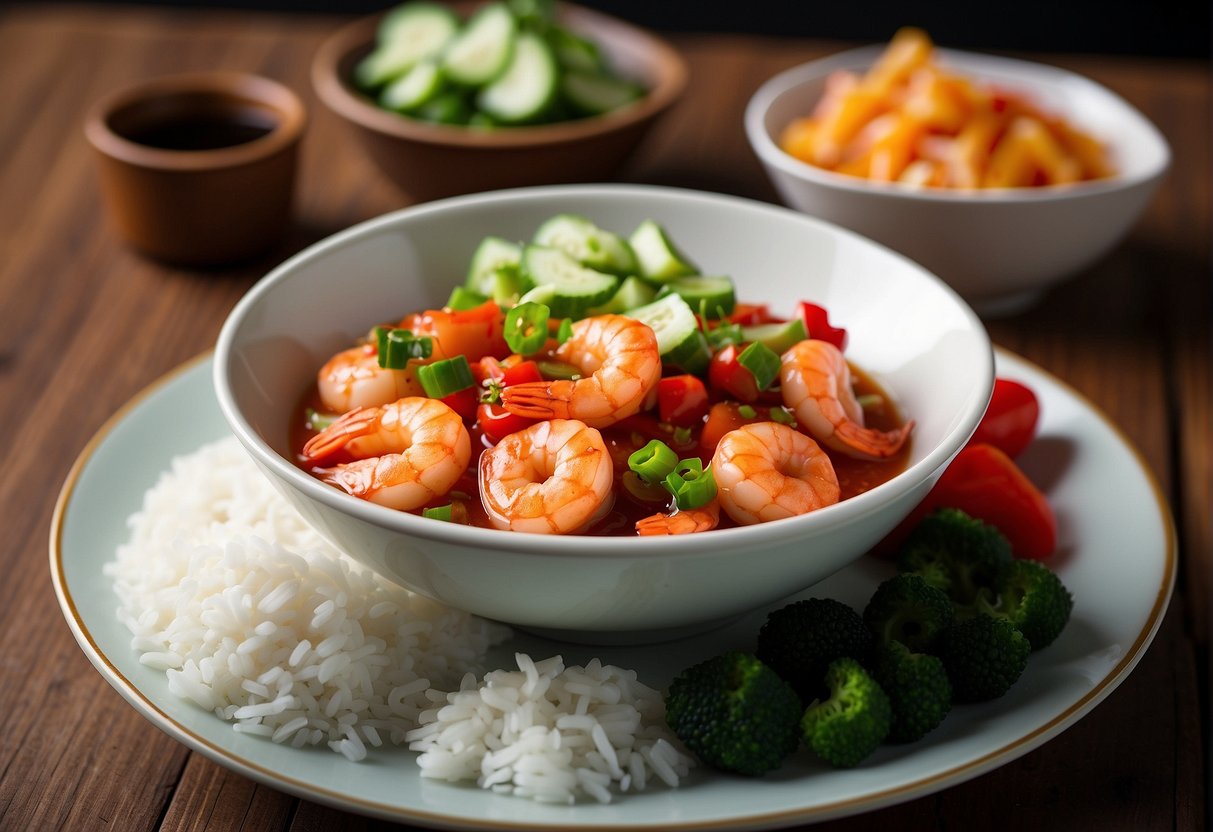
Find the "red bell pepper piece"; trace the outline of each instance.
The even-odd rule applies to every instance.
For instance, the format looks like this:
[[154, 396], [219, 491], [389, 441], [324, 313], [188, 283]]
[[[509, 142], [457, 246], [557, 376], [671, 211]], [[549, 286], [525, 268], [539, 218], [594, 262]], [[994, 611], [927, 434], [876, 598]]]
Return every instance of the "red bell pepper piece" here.
[[535, 423], [536, 420], [514, 414], [508, 411], [499, 404], [481, 403], [476, 410], [476, 417], [479, 428], [488, 439], [495, 444], [505, 437], [526, 428]]
[[693, 427], [701, 424], [709, 409], [708, 393], [702, 381], [694, 375], [685, 374], [661, 378], [658, 384], [658, 409], [660, 420], [679, 427]]
[[996, 527], [1008, 538], [1014, 555], [1019, 558], [1045, 560], [1055, 551], [1057, 530], [1055, 516], [1045, 496], [1028, 478], [1009, 456], [997, 447], [989, 444], [970, 444], [958, 454], [923, 501], [873, 550], [876, 554], [892, 555], [920, 520], [937, 509], [945, 507], [955, 508]]
[[1031, 389], [1018, 382], [997, 377], [991, 401], [969, 444], [992, 444], [1011, 457], [1017, 457], [1030, 443], [1035, 436], [1040, 410], [1037, 398]]
[[813, 303], [803, 301], [798, 304], [796, 315], [802, 318], [811, 339], [829, 341], [841, 351], [845, 351], [847, 340], [847, 332], [845, 328], [835, 327], [830, 324], [828, 313], [825, 308]]
[[759, 391], [753, 373], [737, 359], [745, 346], [729, 345], [720, 350], [713, 356], [708, 369], [709, 382], [715, 390], [744, 403], [754, 402], [758, 399]]
[[735, 304], [734, 310], [727, 318], [729, 323], [745, 326], [751, 326], [769, 323], [783, 323], [784, 319], [772, 315], [767, 304], [739, 303]]

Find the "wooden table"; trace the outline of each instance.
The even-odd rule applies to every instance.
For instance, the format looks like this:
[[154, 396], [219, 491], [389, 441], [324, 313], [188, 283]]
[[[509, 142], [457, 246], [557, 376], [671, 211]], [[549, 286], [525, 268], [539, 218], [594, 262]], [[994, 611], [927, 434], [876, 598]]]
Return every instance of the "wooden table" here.
[[[227, 311], [267, 268], [308, 243], [402, 204], [398, 195], [358, 153], [341, 125], [317, 103], [308, 83], [308, 59], [336, 19], [227, 13], [33, 5], [0, 11], [0, 196], [0, 435], [6, 436], [0, 502], [3, 509], [0, 597], [0, 711], [14, 717], [0, 735], [0, 829], [357, 829], [387, 826], [291, 797], [231, 773], [156, 731], [109, 687], [79, 651], [56, 605], [45, 560], [54, 499], [74, 459], [103, 421], [147, 383], [211, 347]], [[1042, 58], [1089, 76], [1127, 97], [1163, 130], [1175, 151], [1174, 171], [1129, 239], [1107, 258], [1019, 317], [988, 323], [995, 341], [1057, 374], [1102, 408], [1137, 445], [1172, 503], [1182, 559], [1177, 593], [1155, 642], [1130, 678], [1089, 716], [1041, 748], [987, 775], [942, 793], [821, 828], [1189, 830], [1203, 828], [1207, 810], [1203, 759], [1209, 738], [1207, 664], [1213, 535], [1210, 530], [1210, 80], [1208, 65], [1195, 62], [1049, 55]], [[215, 67], [249, 70], [275, 77], [303, 94], [314, 114], [304, 146], [296, 230], [283, 247], [261, 262], [225, 271], [183, 271], [147, 261], [122, 246], [107, 224], [80, 122], [88, 104], [115, 87], [155, 74]], [[620, 177], [624, 180], [704, 189], [775, 201], [775, 195], [744, 140], [741, 117], [745, 102], [762, 80], [787, 66], [837, 50], [845, 44], [729, 36], [681, 36], [674, 39], [690, 61], [693, 79], [685, 101]]]

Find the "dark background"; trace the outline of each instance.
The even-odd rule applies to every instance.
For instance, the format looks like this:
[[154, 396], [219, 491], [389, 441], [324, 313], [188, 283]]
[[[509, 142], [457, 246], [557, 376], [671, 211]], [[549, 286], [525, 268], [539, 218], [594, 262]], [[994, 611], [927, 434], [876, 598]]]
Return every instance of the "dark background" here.
[[[885, 41], [902, 25], [922, 26], [940, 46], [1011, 51], [1078, 52], [1169, 57], [1209, 57], [1212, 6], [1209, 0], [1161, 0], [1157, 2], [1129, 2], [1125, 0], [1020, 0], [916, 2], [836, 0], [820, 2], [797, 0], [732, 0], [728, 2], [688, 2], [684, 0], [581, 0], [581, 4], [663, 31], [756, 33], [872, 42]], [[134, 4], [220, 7], [285, 10], [307, 13], [363, 14], [392, 6], [391, 0], [136, 0]]]

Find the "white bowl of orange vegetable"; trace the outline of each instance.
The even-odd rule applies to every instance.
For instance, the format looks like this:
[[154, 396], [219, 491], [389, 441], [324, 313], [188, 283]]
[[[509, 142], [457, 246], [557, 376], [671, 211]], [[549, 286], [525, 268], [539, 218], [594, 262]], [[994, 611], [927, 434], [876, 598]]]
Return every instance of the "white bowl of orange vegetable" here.
[[[993, 390], [993, 351], [979, 319], [952, 290], [913, 262], [848, 231], [783, 208], [725, 196], [654, 187], [597, 185], [541, 187], [447, 199], [387, 215], [324, 240], [286, 262], [251, 289], [227, 319], [216, 348], [215, 383], [221, 408], [231, 428], [269, 477], [315, 527], [353, 557], [409, 588], [458, 608], [510, 623], [592, 639], [652, 639], [711, 625], [803, 589], [864, 555], [923, 498], [978, 425]], [[802, 409], [806, 383], [820, 412]]]
[[1140, 215], [1168, 167], [1171, 153], [1163, 136], [1145, 117], [1113, 92], [1079, 75], [1038, 63], [936, 48], [923, 31], [903, 28], [888, 45], [856, 49], [789, 69], [763, 84], [748, 103], [745, 119], [748, 139], [785, 203], [799, 210], [841, 224], [908, 255], [947, 281], [983, 314], [1007, 314], [1028, 307], [1051, 286], [1091, 265], [1120, 241]]

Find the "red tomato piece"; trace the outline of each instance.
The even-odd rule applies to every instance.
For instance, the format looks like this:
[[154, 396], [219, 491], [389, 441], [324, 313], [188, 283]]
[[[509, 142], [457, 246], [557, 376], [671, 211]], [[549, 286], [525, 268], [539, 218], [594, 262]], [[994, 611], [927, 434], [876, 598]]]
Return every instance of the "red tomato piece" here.
[[476, 418], [479, 401], [479, 389], [474, 386], [460, 390], [441, 398], [440, 401], [446, 404], [459, 415], [464, 421], [471, 422]]
[[999, 448], [1010, 457], [1016, 457], [1029, 445], [1035, 435], [1040, 410], [1037, 398], [1031, 389], [1019, 382], [997, 377], [991, 401], [969, 444], [989, 444]]
[[712, 456], [721, 438], [727, 433], [746, 424], [769, 420], [769, 408], [759, 407], [750, 407], [754, 415], [748, 416], [742, 414], [740, 405], [734, 402], [720, 402], [712, 405], [700, 437], [700, 445], [701, 455], [708, 459]]
[[744, 326], [750, 326], [769, 323], [783, 323], [784, 319], [770, 314], [768, 304], [739, 303], [735, 304], [733, 312], [728, 316], [727, 322]]
[[955, 458], [926, 497], [873, 551], [878, 554], [892, 555], [920, 520], [940, 507], [955, 508], [996, 527], [1008, 538], [1014, 555], [1019, 558], [1045, 560], [1055, 551], [1057, 530], [1055, 516], [1045, 496], [1028, 478], [1009, 456], [997, 447], [987, 444], [973, 444], [965, 447]]
[[433, 340], [433, 359], [438, 360], [462, 354], [471, 362], [479, 361], [484, 356], [507, 356], [510, 351], [504, 339], [504, 313], [493, 300], [486, 303], [468, 310], [455, 311], [443, 309], [429, 310], [408, 315], [400, 322], [400, 327], [411, 331], [417, 336], [430, 336]]
[[505, 437], [526, 428], [535, 423], [535, 420], [511, 413], [499, 404], [481, 403], [476, 410], [476, 417], [478, 426], [486, 437], [495, 444]]
[[753, 373], [737, 360], [743, 348], [736, 345], [729, 345], [720, 350], [713, 356], [708, 369], [709, 382], [715, 390], [739, 401], [747, 403], [758, 400], [759, 392]]
[[797, 316], [803, 319], [810, 338], [827, 341], [831, 343], [841, 351], [845, 351], [847, 340], [847, 329], [831, 325], [827, 311], [824, 307], [803, 300], [797, 307]]
[[700, 425], [708, 412], [709, 404], [706, 387], [698, 377], [688, 374], [662, 378], [658, 385], [658, 405], [660, 420], [681, 427], [692, 427]]

